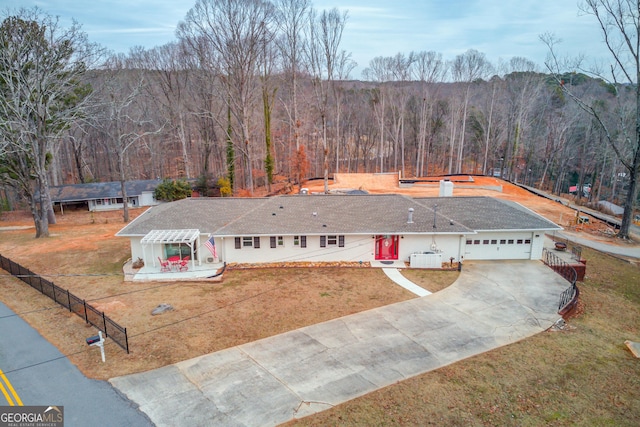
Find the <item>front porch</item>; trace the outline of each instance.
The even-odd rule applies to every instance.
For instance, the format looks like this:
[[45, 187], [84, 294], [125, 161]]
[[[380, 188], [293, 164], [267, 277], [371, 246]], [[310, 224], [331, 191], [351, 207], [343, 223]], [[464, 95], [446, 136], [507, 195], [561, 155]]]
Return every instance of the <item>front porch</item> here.
[[146, 265], [138, 269], [134, 269], [130, 260], [123, 265], [124, 278], [124, 282], [139, 281], [170, 282], [185, 281], [213, 281], [217, 282], [222, 281], [222, 275], [225, 265], [224, 263], [214, 263], [199, 265], [196, 263], [189, 263], [189, 269], [185, 271], [179, 271], [175, 269], [163, 272], [159, 265]]

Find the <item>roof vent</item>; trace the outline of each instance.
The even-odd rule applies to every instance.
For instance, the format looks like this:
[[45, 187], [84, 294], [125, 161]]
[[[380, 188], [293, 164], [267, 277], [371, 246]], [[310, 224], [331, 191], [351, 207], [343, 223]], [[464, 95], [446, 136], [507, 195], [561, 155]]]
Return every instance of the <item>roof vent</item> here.
[[313, 217], [317, 217], [318, 213], [317, 215], [317, 212], [314, 211], [312, 214]]
[[408, 211], [408, 218], [407, 223], [411, 224], [412, 222], [413, 224], [413, 214], [414, 210], [413, 208], [409, 208]]

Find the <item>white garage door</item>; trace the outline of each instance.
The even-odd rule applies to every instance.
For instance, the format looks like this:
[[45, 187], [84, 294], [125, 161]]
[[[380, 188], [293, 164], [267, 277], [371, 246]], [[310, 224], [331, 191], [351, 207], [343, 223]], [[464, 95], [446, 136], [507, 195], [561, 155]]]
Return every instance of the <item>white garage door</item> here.
[[467, 236], [465, 248], [465, 259], [472, 260], [489, 260], [512, 259], [531, 259], [532, 233], [480, 233], [476, 235]]

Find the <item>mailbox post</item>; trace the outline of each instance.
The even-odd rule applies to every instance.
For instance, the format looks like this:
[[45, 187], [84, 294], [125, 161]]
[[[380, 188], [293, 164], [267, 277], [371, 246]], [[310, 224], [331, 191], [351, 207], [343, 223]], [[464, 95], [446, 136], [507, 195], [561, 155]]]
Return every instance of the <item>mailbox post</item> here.
[[96, 346], [100, 347], [102, 360], [103, 364], [105, 362], [104, 341], [101, 330], [100, 332], [99, 330], [98, 335], [92, 336], [86, 339], [87, 344], [91, 346]]

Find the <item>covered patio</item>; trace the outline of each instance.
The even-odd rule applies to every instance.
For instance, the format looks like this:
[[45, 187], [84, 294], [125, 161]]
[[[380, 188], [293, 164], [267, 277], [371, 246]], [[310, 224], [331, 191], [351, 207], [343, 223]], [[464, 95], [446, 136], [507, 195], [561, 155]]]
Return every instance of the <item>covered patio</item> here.
[[[152, 230], [145, 235], [140, 241], [143, 252], [143, 258], [145, 266], [159, 267], [162, 272], [168, 272], [164, 262], [189, 260], [190, 269], [194, 270], [196, 265], [196, 243], [201, 232], [197, 229], [177, 229], [175, 230]], [[188, 248], [188, 254], [184, 253], [186, 248]]]

